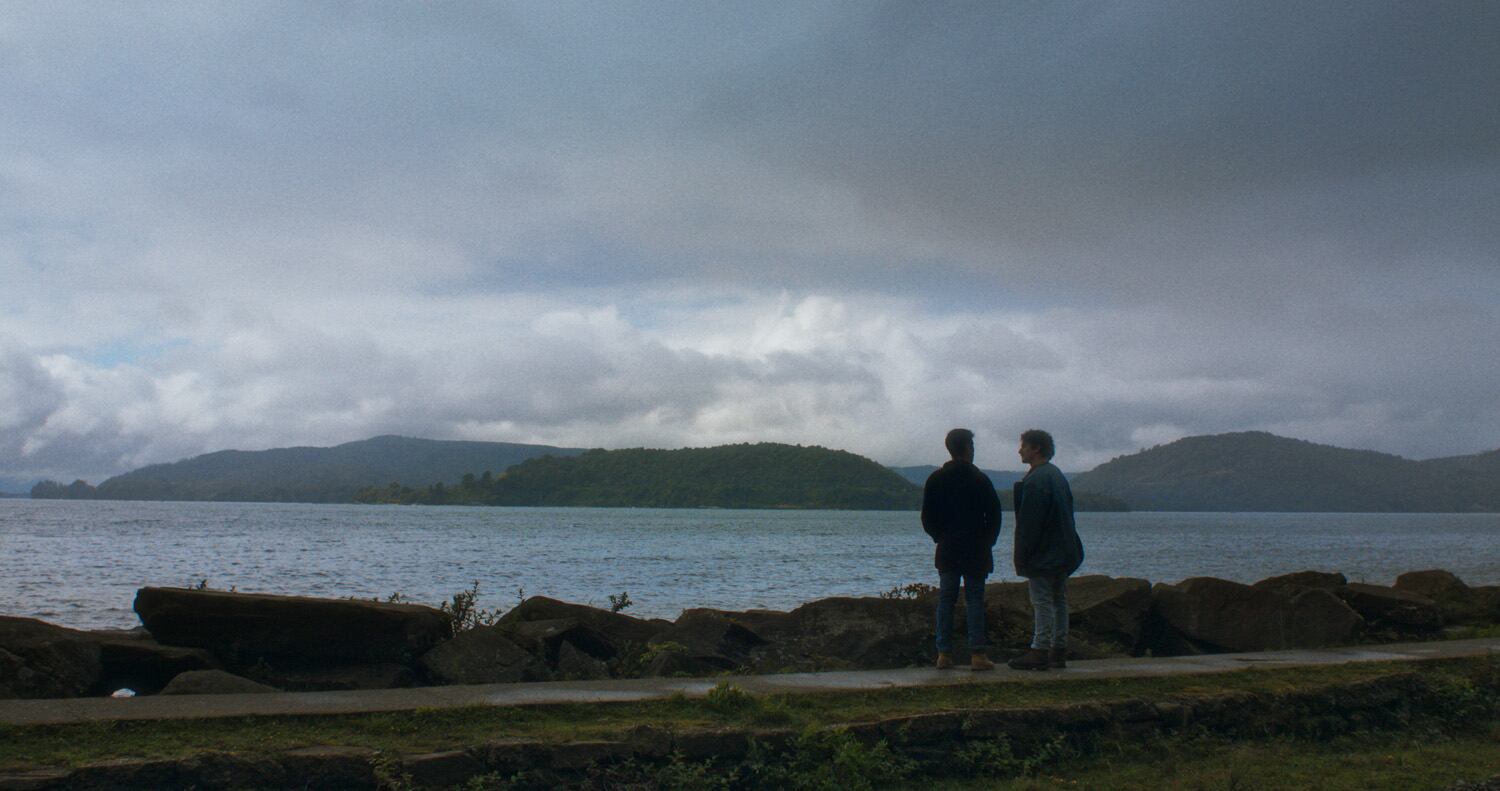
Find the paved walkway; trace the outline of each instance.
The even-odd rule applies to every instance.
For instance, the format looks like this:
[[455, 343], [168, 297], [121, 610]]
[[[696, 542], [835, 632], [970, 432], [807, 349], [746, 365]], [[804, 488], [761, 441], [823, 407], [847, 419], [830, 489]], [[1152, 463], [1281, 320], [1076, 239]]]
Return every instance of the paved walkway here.
[[[115, 720], [183, 719], [269, 715], [322, 715], [468, 707], [623, 702], [666, 698], [675, 695], [702, 696], [726, 678], [665, 678], [497, 684], [364, 691], [165, 696], [147, 696], [124, 699], [102, 698], [0, 701], [0, 723], [12, 725], [43, 725]], [[1067, 669], [1042, 673], [1011, 670], [1000, 665], [995, 672], [978, 673], [963, 669], [941, 671], [925, 668], [736, 676], [727, 679], [736, 686], [755, 693], [778, 694], [977, 684], [999, 684], [1042, 680], [1064, 683], [1070, 680], [1194, 675], [1230, 672], [1251, 667], [1278, 668], [1389, 661], [1420, 661], [1500, 654], [1500, 638], [1166, 658], [1128, 658], [1070, 662]]]

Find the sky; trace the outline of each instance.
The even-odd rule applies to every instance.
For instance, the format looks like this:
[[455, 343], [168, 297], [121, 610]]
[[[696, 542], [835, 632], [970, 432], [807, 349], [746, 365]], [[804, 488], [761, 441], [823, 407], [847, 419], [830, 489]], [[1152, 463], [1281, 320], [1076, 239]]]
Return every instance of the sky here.
[[1015, 436], [1037, 426], [1057, 437], [1059, 467], [1074, 472], [1181, 436], [1251, 430], [1423, 459], [1500, 449], [1500, 4], [1489, 2], [744, 2], [0, 2], [0, 483], [91, 479], [217, 450], [331, 445], [383, 434], [613, 448], [775, 441], [843, 448], [892, 465], [941, 463], [948, 428], [975, 429], [981, 467], [1016, 468]]

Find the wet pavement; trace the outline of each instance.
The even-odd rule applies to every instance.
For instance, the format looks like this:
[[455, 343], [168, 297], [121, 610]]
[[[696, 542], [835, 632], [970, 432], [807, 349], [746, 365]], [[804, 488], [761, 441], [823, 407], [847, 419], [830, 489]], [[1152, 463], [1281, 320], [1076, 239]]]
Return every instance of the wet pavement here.
[[699, 678], [663, 678], [519, 683], [359, 691], [165, 696], [0, 701], [0, 725], [38, 725], [120, 720], [192, 719], [253, 716], [324, 715], [485, 706], [519, 706], [642, 701], [681, 695], [700, 698], [722, 681], [756, 694], [788, 694], [1045, 681], [1065, 684], [1071, 680], [1153, 677], [1223, 673], [1254, 667], [1272, 669], [1389, 661], [1424, 661], [1500, 654], [1500, 638], [1162, 658], [1120, 658], [1069, 662], [1067, 669], [1042, 672], [1010, 670], [1002, 664], [990, 672], [973, 672], [962, 666], [951, 670], [913, 668]]

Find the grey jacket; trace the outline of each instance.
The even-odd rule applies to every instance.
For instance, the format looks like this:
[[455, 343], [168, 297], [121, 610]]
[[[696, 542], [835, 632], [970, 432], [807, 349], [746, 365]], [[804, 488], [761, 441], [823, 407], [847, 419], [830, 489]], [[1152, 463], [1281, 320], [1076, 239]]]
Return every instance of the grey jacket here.
[[1016, 521], [1014, 548], [1014, 563], [1016, 574], [1025, 577], [1046, 577], [1071, 574], [1081, 566], [1084, 555], [1082, 543], [1076, 531], [1071, 490], [1067, 479], [1055, 465], [1048, 462], [1031, 469], [1025, 477], [1013, 486]]

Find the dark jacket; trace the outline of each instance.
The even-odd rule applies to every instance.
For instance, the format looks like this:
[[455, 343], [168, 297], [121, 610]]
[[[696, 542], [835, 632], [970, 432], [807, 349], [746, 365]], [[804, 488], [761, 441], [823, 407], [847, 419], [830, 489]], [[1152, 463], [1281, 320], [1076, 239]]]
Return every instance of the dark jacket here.
[[1057, 467], [1048, 462], [1031, 469], [1025, 477], [1014, 485], [1015, 522], [1014, 563], [1016, 574], [1025, 577], [1044, 577], [1071, 574], [1081, 566], [1085, 554], [1074, 523], [1073, 499], [1068, 481]]
[[921, 517], [923, 529], [936, 542], [935, 565], [940, 572], [956, 572], [970, 574], [988, 574], [993, 571], [992, 548], [998, 537], [1001, 525], [1001, 507], [993, 482], [978, 468], [967, 461], [951, 460], [930, 475], [925, 484]]

